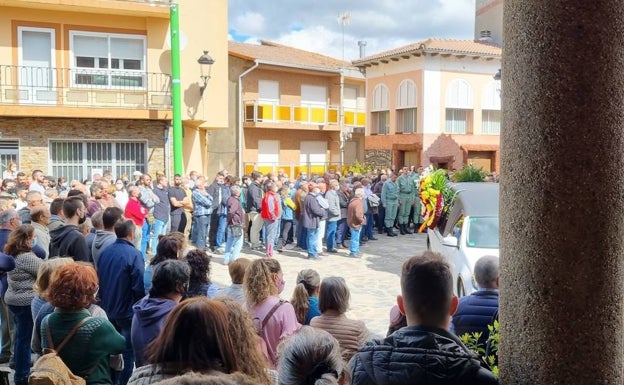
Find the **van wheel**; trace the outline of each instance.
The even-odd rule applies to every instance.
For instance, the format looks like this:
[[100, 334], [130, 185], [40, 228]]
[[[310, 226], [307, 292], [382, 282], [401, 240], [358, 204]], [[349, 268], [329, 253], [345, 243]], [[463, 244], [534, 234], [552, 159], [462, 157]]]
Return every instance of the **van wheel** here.
[[458, 278], [457, 285], [457, 296], [460, 298], [466, 295], [466, 291], [461, 278]]

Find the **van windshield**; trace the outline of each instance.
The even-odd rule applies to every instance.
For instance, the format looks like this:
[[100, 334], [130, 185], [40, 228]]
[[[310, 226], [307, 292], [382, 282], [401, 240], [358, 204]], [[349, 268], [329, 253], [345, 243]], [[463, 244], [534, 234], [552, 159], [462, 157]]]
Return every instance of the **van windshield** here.
[[466, 242], [468, 247], [481, 248], [499, 248], [499, 217], [470, 217], [468, 221], [467, 238]]

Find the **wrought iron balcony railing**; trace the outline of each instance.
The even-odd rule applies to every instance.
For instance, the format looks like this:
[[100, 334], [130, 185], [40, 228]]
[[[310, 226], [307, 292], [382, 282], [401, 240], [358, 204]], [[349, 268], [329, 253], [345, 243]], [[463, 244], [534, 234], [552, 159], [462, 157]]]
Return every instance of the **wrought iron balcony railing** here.
[[25, 105], [53, 105], [69, 107], [146, 109], [171, 109], [170, 75], [162, 73], [154, 73], [139, 71], [127, 71], [92, 69], [77, 69], [24, 66], [0, 65], [0, 104]]
[[[256, 123], [262, 122], [279, 123], [291, 123], [316, 125], [320, 124], [335, 125], [339, 125], [339, 106], [333, 106], [295, 105], [281, 105], [277, 103], [269, 103], [257, 101], [244, 101], [244, 121]], [[366, 115], [364, 110], [344, 108], [344, 126], [363, 127], [365, 126]]]

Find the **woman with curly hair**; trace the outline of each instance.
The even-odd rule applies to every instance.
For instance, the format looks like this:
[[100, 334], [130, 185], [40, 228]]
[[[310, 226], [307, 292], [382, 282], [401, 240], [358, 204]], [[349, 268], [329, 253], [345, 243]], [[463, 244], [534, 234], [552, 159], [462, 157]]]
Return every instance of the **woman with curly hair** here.
[[258, 259], [253, 261], [247, 269], [244, 280], [244, 287], [248, 308], [254, 319], [254, 325], [257, 332], [262, 338], [266, 344], [270, 366], [274, 368], [277, 362], [277, 347], [283, 339], [298, 331], [302, 327], [297, 320], [293, 306], [289, 303], [280, 299], [279, 295], [283, 290], [285, 284], [281, 267], [278, 261], [274, 259]]
[[149, 364], [136, 369], [130, 378], [129, 385], [144, 385], [153, 384], [166, 379], [182, 375], [189, 372], [196, 372], [209, 375], [220, 372], [229, 374], [240, 371], [242, 363], [247, 357], [237, 357], [235, 343], [230, 336], [229, 329], [228, 309], [223, 303], [202, 297], [195, 297], [183, 301], [171, 311], [160, 334], [147, 348], [146, 355]]
[[[113, 384], [109, 363], [109, 355], [122, 353], [126, 345], [124, 338], [106, 318], [92, 317], [88, 309], [96, 300], [96, 295], [99, 289], [97, 274], [91, 266], [75, 263], [70, 263], [59, 268], [54, 275], [47, 294], [48, 301], [55, 307], [54, 312], [43, 319], [41, 327], [42, 342], [42, 349], [58, 347], [74, 327], [78, 327], [77, 331], [61, 350], [57, 352], [62, 360], [74, 374], [85, 378], [87, 384]], [[53, 346], [48, 343], [51, 339]]]
[[232, 298], [220, 296], [214, 299], [225, 305], [228, 309], [229, 330], [230, 336], [235, 344], [235, 356], [246, 358], [240, 361], [240, 372], [248, 375], [256, 379], [256, 384], [269, 384], [273, 382], [269, 380], [269, 375], [276, 376], [276, 372], [272, 370], [267, 371], [268, 363], [265, 354], [262, 349], [266, 350], [263, 340], [255, 333], [253, 322], [250, 315], [242, 305]]
[[295, 287], [291, 301], [296, 313], [298, 321], [302, 324], [309, 325], [312, 318], [321, 315], [318, 305], [319, 299], [318, 299], [320, 283], [320, 276], [314, 269], [305, 269], [300, 271], [297, 277], [297, 283]]
[[210, 258], [204, 250], [199, 249], [195, 249], [188, 252], [184, 259], [189, 265], [191, 270], [190, 275], [189, 287], [186, 294], [186, 298], [198, 296], [207, 296], [208, 298], [212, 298], [216, 296], [219, 289], [215, 284], [211, 283], [209, 276], [210, 276]]
[[10, 233], [4, 249], [4, 253], [11, 256], [15, 259], [15, 268], [8, 272], [8, 289], [5, 295], [4, 299], [15, 319], [15, 331], [14, 348], [15, 370], [14, 378], [16, 385], [27, 384], [30, 365], [30, 347], [33, 325], [33, 320], [31, 310], [31, 303], [35, 296], [33, 286], [36, 280], [39, 266], [44, 262], [32, 252], [35, 234], [33, 226], [26, 224], [18, 227]]

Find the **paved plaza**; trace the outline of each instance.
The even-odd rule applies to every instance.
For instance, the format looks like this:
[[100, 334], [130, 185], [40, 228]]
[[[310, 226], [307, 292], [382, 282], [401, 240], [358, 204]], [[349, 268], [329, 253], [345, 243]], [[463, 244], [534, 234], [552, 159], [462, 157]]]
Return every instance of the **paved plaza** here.
[[[362, 258], [348, 258], [348, 250], [340, 249], [338, 254], [329, 254], [318, 261], [306, 260], [307, 253], [287, 249], [282, 253], [278, 253], [277, 257], [282, 267], [286, 284], [281, 298], [290, 300], [298, 272], [306, 268], [316, 269], [322, 278], [330, 276], [340, 276], [344, 277], [351, 291], [351, 304], [347, 317], [363, 320], [374, 335], [385, 336], [388, 326], [389, 311], [396, 302], [396, 297], [400, 292], [400, 271], [402, 263], [410, 257], [426, 250], [426, 233], [391, 237], [384, 235], [376, 235], [378, 241], [370, 241], [361, 246]], [[211, 266], [211, 280], [218, 285], [229, 285], [230, 280], [226, 266], [221, 264], [222, 259], [220, 255], [213, 255]], [[262, 253], [243, 248], [241, 256], [252, 258], [261, 258]]]

